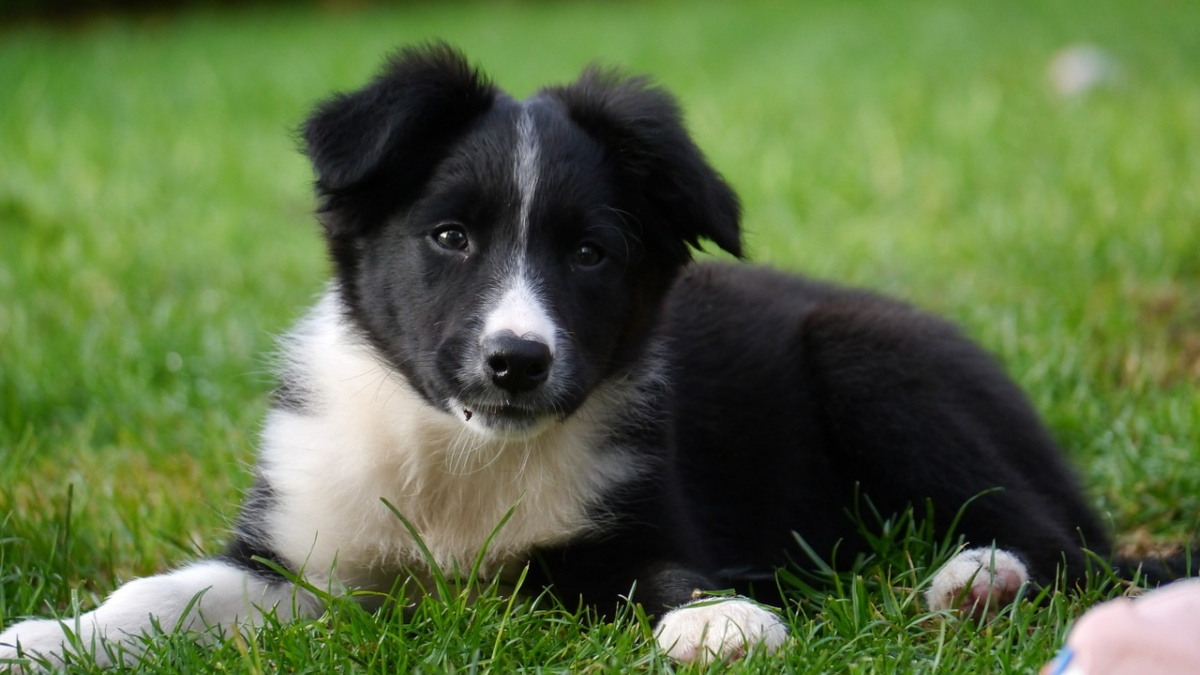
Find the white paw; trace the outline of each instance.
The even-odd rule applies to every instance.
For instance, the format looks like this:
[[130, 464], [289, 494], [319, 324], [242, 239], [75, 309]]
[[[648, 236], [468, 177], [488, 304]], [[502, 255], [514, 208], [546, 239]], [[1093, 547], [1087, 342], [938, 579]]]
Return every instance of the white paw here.
[[769, 652], [774, 652], [788, 637], [788, 628], [776, 614], [751, 601], [741, 598], [707, 598], [692, 602], [670, 611], [661, 618], [655, 630], [655, 636], [658, 644], [668, 656], [680, 661], [705, 663], [715, 659], [738, 658], [745, 655], [749, 649], [760, 645]]
[[996, 548], [978, 548], [961, 551], [937, 572], [930, 587], [926, 593], [926, 601], [931, 610], [956, 609], [965, 614], [981, 618], [992, 618], [1000, 609], [1016, 600], [1022, 585], [1028, 581], [1029, 577], [1026, 567], [1014, 554]]
[[[37, 663], [30, 660], [35, 657], [47, 660], [51, 666], [62, 666], [64, 653], [69, 650], [67, 646], [69, 639], [64, 627], [74, 631], [75, 627], [56, 620], [30, 620], [15, 625], [0, 634], [0, 670], [11, 665], [13, 674], [23, 672], [16, 659], [20, 658], [30, 670], [39, 670]], [[19, 643], [21, 657], [17, 656]], [[82, 633], [89, 632], [83, 629]]]

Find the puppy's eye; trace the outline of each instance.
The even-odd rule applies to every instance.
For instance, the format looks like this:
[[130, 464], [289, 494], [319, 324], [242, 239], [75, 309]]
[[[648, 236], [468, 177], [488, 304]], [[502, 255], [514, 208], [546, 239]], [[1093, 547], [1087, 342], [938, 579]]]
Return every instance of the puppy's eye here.
[[605, 260], [604, 250], [595, 243], [585, 241], [578, 244], [572, 254], [572, 263], [579, 267], [595, 267]]
[[466, 250], [469, 244], [469, 239], [466, 231], [464, 227], [456, 223], [447, 223], [439, 226], [432, 232], [432, 238], [439, 247], [449, 250], [456, 251], [462, 251]]

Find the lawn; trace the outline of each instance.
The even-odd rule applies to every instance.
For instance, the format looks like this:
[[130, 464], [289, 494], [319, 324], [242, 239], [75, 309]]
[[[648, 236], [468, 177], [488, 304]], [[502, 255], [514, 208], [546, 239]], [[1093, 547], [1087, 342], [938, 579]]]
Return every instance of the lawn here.
[[[885, 291], [950, 317], [999, 356], [1041, 410], [1128, 550], [1156, 550], [1182, 544], [1200, 527], [1200, 73], [1200, 5], [1180, 1], [840, 2], [592, 2], [556, 4], [504, 2], [222, 9], [98, 18], [68, 25], [0, 24], [0, 434], [0, 628], [26, 615], [91, 607], [119, 583], [219, 549], [243, 488], [269, 391], [272, 340], [302, 314], [329, 273], [311, 211], [310, 174], [292, 131], [316, 99], [358, 85], [396, 45], [438, 36], [457, 44], [517, 96], [572, 77], [593, 59], [654, 75], [680, 97], [698, 142], [744, 198], [749, 249], [756, 261]], [[647, 646], [648, 627], [635, 611], [612, 624], [593, 624], [545, 599], [514, 601], [486, 590], [479, 602], [420, 603], [413, 611], [373, 616], [342, 600], [318, 620], [276, 626], [211, 647], [159, 636], [141, 672], [415, 672], [483, 671], [662, 672], [678, 669]], [[924, 612], [917, 590], [940, 554], [896, 520], [876, 557], [830, 584], [805, 589], [786, 611], [797, 638], [782, 655], [734, 664], [730, 672], [1030, 672], [1054, 654], [1072, 620], [1090, 603], [1123, 589], [1103, 580], [1037, 606], [1019, 605], [989, 625], [962, 623]], [[1084, 97], [1060, 97], [1046, 82], [1047, 65], [1058, 50], [1076, 42], [1098, 45], [1118, 64], [1109, 82]]]

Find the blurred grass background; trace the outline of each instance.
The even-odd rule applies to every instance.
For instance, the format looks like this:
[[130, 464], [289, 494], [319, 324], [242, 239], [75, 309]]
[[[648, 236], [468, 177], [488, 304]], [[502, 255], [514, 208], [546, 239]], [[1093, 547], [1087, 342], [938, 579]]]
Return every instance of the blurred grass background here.
[[[0, 392], [0, 621], [66, 606], [75, 590], [87, 605], [130, 576], [152, 573], [197, 552], [217, 550], [243, 487], [269, 389], [271, 340], [302, 313], [327, 276], [308, 189], [312, 178], [292, 133], [315, 99], [364, 82], [391, 48], [441, 37], [461, 47], [503, 87], [519, 96], [573, 77], [592, 60], [654, 75], [680, 97], [696, 139], [744, 198], [749, 248], [756, 261], [886, 291], [951, 317], [1000, 357], [1045, 415], [1126, 545], [1138, 550], [1173, 546], [1193, 535], [1200, 520], [1200, 75], [1200, 5], [1179, 0], [1012, 2], [614, 2], [488, 2], [225, 6], [0, 23]], [[1096, 44], [1115, 65], [1103, 85], [1083, 96], [1060, 96], [1047, 81], [1047, 66], [1064, 46]], [[1053, 635], [1028, 656], [1035, 665]]]

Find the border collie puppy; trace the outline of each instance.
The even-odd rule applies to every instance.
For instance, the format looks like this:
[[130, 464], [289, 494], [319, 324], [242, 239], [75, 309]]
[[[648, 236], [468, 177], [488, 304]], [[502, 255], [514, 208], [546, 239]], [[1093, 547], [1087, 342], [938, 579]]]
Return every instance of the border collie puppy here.
[[[1084, 545], [1107, 554], [1108, 534], [1086, 505], [1056, 446], [1022, 395], [990, 358], [944, 322], [879, 296], [742, 265], [687, 263], [702, 239], [740, 256], [739, 200], [687, 135], [675, 100], [647, 80], [591, 69], [570, 85], [547, 88], [520, 102], [498, 90], [448, 46], [402, 50], [366, 87], [322, 102], [302, 128], [335, 277], [312, 312], [285, 338], [280, 387], [264, 428], [256, 477], [227, 550], [217, 557], [124, 585], [99, 607], [73, 621], [29, 620], [0, 633], [0, 659], [32, 654], [62, 659], [65, 624], [102, 663], [110, 647], [135, 653], [152, 624], [193, 629], [320, 613], [319, 601], [277, 572], [280, 568], [320, 588], [390, 590], [399, 578], [469, 570], [483, 551], [481, 576], [510, 575], [529, 566], [528, 587], [550, 587], [569, 607], [580, 601], [608, 615], [629, 595], [656, 618], [656, 641], [670, 656], [686, 661], [735, 656], [752, 647], [776, 649], [788, 635], [778, 615], [743, 597], [703, 602], [705, 590], [774, 588], [773, 573], [799, 555], [793, 531], [821, 553], [865, 547], [845, 513], [862, 493], [885, 514], [930, 501], [942, 530], [971, 499], [957, 528], [971, 545], [938, 574], [927, 598], [934, 610], [1009, 602], [1027, 582], [1053, 583], [1062, 564], [1072, 576], [1085, 571]], [[419, 534], [432, 562], [393, 509]]]

